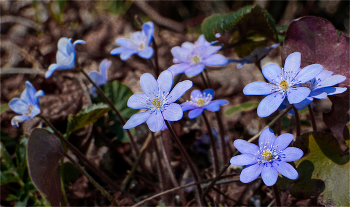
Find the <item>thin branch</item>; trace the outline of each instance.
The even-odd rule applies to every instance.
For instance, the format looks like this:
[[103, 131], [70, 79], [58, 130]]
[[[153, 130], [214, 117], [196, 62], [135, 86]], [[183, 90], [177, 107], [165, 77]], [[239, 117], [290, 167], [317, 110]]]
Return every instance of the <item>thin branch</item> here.
[[312, 125], [313, 129], [313, 131], [317, 131], [317, 126], [315, 120], [315, 118], [312, 107], [311, 108], [311, 104], [309, 104], [308, 107], [309, 112]]
[[296, 136], [300, 136], [301, 132], [301, 126], [299, 114], [298, 110], [294, 107], [294, 105], [292, 105], [293, 107], [294, 115], [295, 115], [296, 131]]

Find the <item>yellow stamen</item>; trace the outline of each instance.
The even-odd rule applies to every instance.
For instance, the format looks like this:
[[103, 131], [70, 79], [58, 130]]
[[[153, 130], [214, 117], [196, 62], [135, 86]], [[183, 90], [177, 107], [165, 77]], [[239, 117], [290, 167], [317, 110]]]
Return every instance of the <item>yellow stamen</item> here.
[[197, 56], [193, 56], [192, 59], [191, 59], [194, 64], [198, 64], [200, 62], [200, 58]]
[[288, 89], [289, 85], [288, 87], [288, 84], [286, 80], [282, 80], [279, 84], [280, 88], [284, 90]]
[[202, 98], [199, 98], [197, 101], [197, 105], [201, 107], [203, 106], [205, 102], [204, 101]]
[[141, 42], [139, 45], [139, 49], [142, 50], [146, 49], [145, 48], [145, 46], [144, 42]]
[[272, 158], [272, 152], [268, 149], [262, 153], [262, 157], [267, 161], [270, 161]]
[[155, 108], [161, 108], [162, 106], [161, 102], [159, 98], [155, 98], [152, 100], [152, 104], [153, 104]]

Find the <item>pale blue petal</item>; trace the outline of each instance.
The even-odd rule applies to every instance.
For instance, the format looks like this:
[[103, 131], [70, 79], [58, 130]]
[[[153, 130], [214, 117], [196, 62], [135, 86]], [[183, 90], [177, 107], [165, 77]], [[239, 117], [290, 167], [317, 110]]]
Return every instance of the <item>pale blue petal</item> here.
[[60, 38], [57, 45], [58, 47], [58, 51], [62, 53], [66, 56], [69, 56], [72, 51], [74, 51], [74, 48], [71, 42], [72, 40], [71, 38], [69, 39], [65, 37], [61, 37], [63, 38]]
[[181, 47], [189, 50], [190, 51], [194, 50], [194, 44], [193, 44], [189, 42], [184, 42], [181, 46]]
[[194, 103], [198, 97], [202, 97], [203, 95], [201, 91], [197, 89], [196, 89], [192, 91], [191, 94], [191, 99]]
[[158, 83], [154, 77], [149, 73], [144, 73], [140, 78], [140, 82], [141, 88], [144, 94], [150, 98], [152, 98], [152, 99], [158, 96], [159, 94], [159, 90]]
[[188, 76], [194, 76], [199, 74], [204, 70], [205, 66], [202, 64], [196, 64], [198, 65], [194, 65], [186, 70], [185, 69], [185, 74]]
[[268, 64], [262, 68], [262, 72], [265, 78], [270, 82], [279, 82], [280, 78], [283, 77], [281, 68], [278, 65], [274, 64]]
[[27, 103], [29, 103], [33, 105], [36, 105], [35, 96], [36, 92], [37, 92], [35, 88], [33, 86], [29, 81], [26, 81], [26, 89], [22, 92], [21, 96], [21, 100], [22, 99]]
[[284, 66], [284, 71], [293, 74], [293, 73], [295, 74], [299, 71], [301, 63], [301, 54], [299, 52], [295, 52], [291, 54], [286, 58]]
[[86, 42], [82, 40], [76, 40], [73, 44], [73, 46], [76, 46], [78, 44], [85, 44]]
[[107, 59], [103, 59], [105, 60], [102, 60], [99, 67], [101, 74], [107, 82], [107, 71], [111, 65], [112, 62]]
[[118, 48], [113, 49], [110, 53], [112, 55], [117, 55], [122, 53], [126, 50], [128, 50], [126, 48], [120, 47]]
[[327, 91], [328, 88], [319, 88], [321, 89], [317, 89], [312, 91], [311, 92], [309, 95], [309, 97], [320, 99], [326, 99], [327, 97], [327, 93], [324, 91]]
[[186, 80], [175, 85], [175, 86], [171, 92], [168, 96], [167, 99], [167, 104], [172, 103], [178, 100], [186, 91], [190, 89], [193, 85], [192, 81]]
[[204, 58], [208, 57], [208, 56], [212, 55], [217, 52], [223, 47], [219, 46], [208, 46], [205, 51], [203, 55]]
[[346, 77], [341, 75], [334, 75], [330, 77], [329, 77], [322, 81], [323, 82], [318, 83], [319, 86], [316, 88], [327, 87], [333, 86], [342, 82], [346, 80]]
[[298, 173], [294, 168], [293, 166], [288, 163], [287, 163], [283, 161], [277, 162], [279, 161], [274, 161], [272, 165], [279, 173], [288, 178], [294, 180], [298, 178]]
[[167, 69], [170, 71], [175, 75], [183, 73], [184, 71], [191, 67], [192, 66], [186, 63], [180, 63], [182, 64], [177, 64], [173, 65]]
[[206, 46], [210, 45], [210, 43], [206, 41], [205, 37], [203, 36], [205, 35], [200, 35], [200, 36], [196, 42], [195, 43], [196, 48], [197, 47]]
[[290, 89], [287, 95], [288, 100], [290, 104], [294, 104], [299, 103], [305, 99], [310, 93], [311, 92], [309, 88], [303, 87], [297, 87], [299, 88], [294, 88]]
[[189, 54], [189, 50], [181, 48], [182, 47], [176, 46], [171, 49], [171, 52], [174, 58], [175, 58], [180, 62], [184, 63], [188, 63], [189, 62], [187, 58]]
[[203, 64], [207, 66], [222, 66], [227, 64], [228, 62], [227, 58], [224, 56], [220, 54], [215, 54], [213, 55], [212, 55], [203, 60]]
[[104, 79], [104, 77], [99, 73], [95, 71], [92, 71], [88, 74], [89, 76], [96, 84], [96, 85], [100, 86], [106, 83], [106, 79]]
[[152, 104], [148, 97], [143, 93], [136, 93], [138, 94], [133, 94], [129, 99], [127, 103], [127, 106], [133, 109], [148, 109], [152, 107]]
[[9, 105], [8, 103], [10, 109], [11, 109], [15, 112], [19, 114], [23, 114], [28, 112], [29, 110], [29, 105], [25, 100], [18, 98], [13, 98], [9, 103]]
[[331, 71], [323, 70], [322, 72], [315, 77], [318, 81], [322, 81], [331, 76], [332, 76], [333, 72]]
[[284, 95], [278, 92], [276, 92], [274, 93], [269, 95], [262, 100], [259, 105], [257, 109], [257, 113], [259, 117], [266, 117], [270, 115], [277, 110], [282, 103], [285, 97]]
[[[145, 33], [141, 32], [142, 31], [139, 31], [132, 33], [131, 38], [136, 44], [144, 42], [143, 39], [145, 37]], [[148, 46], [147, 44], [146, 46]]]
[[120, 56], [121, 60], [125, 61], [126, 60], [131, 56], [134, 54], [135, 54], [139, 51], [133, 50], [124, 50], [121, 54]]
[[51, 64], [49, 67], [48, 71], [45, 73], [45, 78], [49, 78], [55, 70], [59, 69], [59, 65], [57, 64]]
[[159, 76], [157, 80], [159, 87], [160, 92], [165, 95], [169, 93], [172, 87], [173, 81], [173, 73], [167, 70], [164, 70]]
[[19, 123], [23, 122], [30, 119], [32, 117], [26, 116], [16, 116], [12, 118], [11, 122], [12, 126], [19, 127]]
[[56, 56], [57, 64], [60, 65], [60, 69], [70, 69], [75, 67], [75, 52], [70, 53], [67, 55], [66, 55], [60, 51], [59, 50], [56, 54]]
[[[213, 89], [205, 89], [205, 91], [204, 89], [202, 93], [204, 97], [205, 96], [208, 94], [211, 94], [212, 98], [214, 97], [214, 93], [215, 93]], [[191, 94], [192, 96], [192, 93]]]
[[142, 29], [146, 35], [147, 37], [146, 45], [148, 46], [152, 40], [154, 31], [154, 26], [153, 22], [148, 22], [142, 25]]
[[36, 92], [34, 97], [35, 103], [35, 105], [38, 105], [39, 101], [39, 97], [42, 96], [46, 95], [45, 94], [42, 90], [40, 90]]
[[298, 110], [299, 110], [303, 109], [309, 105], [313, 100], [313, 98], [311, 97], [307, 97], [307, 98], [300, 102], [301, 103], [293, 104]]
[[186, 103], [182, 103], [181, 106], [182, 110], [185, 111], [192, 110], [196, 108], [196, 107], [189, 102], [184, 102]]
[[225, 105], [229, 103], [227, 100], [214, 100], [210, 103], [213, 103], [219, 105]]
[[259, 152], [259, 147], [256, 145], [249, 142], [245, 140], [239, 139], [238, 139], [234, 141], [234, 145], [239, 152], [249, 154], [249, 153], [251, 154], [255, 154]]
[[244, 90], [243, 88], [243, 93], [246, 95], [266, 95], [270, 94], [275, 91], [274, 90], [271, 85], [265, 82], [254, 82], [245, 86]]
[[267, 128], [263, 130], [260, 135], [258, 145], [259, 143], [259, 147], [264, 149], [265, 144], [267, 147], [268, 145], [268, 149], [271, 149], [271, 144], [272, 146], [276, 139], [274, 132], [269, 128]]
[[148, 118], [147, 123], [147, 124], [149, 128], [152, 132], [156, 132], [160, 131], [163, 127], [165, 123], [162, 114], [159, 110], [155, 110], [157, 111], [152, 112], [151, 116]]
[[37, 115], [41, 113], [40, 109], [36, 106], [33, 106], [30, 116], [32, 118], [33, 118]]
[[230, 161], [231, 164], [234, 165], [242, 166], [249, 165], [257, 163], [257, 160], [255, 155], [251, 154], [240, 154], [242, 155], [238, 155], [231, 158]]
[[118, 38], [116, 41], [119, 45], [125, 48], [129, 48], [133, 49], [137, 47], [134, 42], [128, 39], [122, 38]]
[[142, 51], [137, 54], [142, 58], [147, 59], [148, 59], [152, 57], [154, 51], [152, 47], [147, 47]]
[[281, 135], [276, 138], [273, 145], [274, 145], [276, 150], [278, 151], [286, 149], [293, 140], [294, 138], [295, 137], [291, 134], [289, 133], [285, 133]]
[[142, 112], [134, 114], [126, 123], [123, 127], [123, 129], [128, 129], [133, 128], [143, 123], [148, 120], [151, 115], [151, 111], [150, 110], [148, 111]]
[[183, 115], [183, 111], [180, 105], [176, 103], [172, 103], [166, 107], [162, 113], [165, 120], [173, 121], [177, 121], [181, 119], [182, 119]]
[[333, 95], [342, 93], [346, 91], [347, 89], [348, 88], [340, 87], [333, 87], [329, 89], [336, 89], [334, 91], [332, 90], [327, 91], [328, 96], [329, 95]]
[[298, 148], [292, 147], [287, 147], [283, 152], [279, 153], [279, 159], [280, 157], [281, 161], [288, 162], [292, 162], [300, 159], [303, 155], [304, 154], [302, 150]]
[[197, 117], [201, 114], [202, 114], [202, 113], [204, 109], [205, 108], [197, 108], [192, 110], [188, 113], [188, 117], [191, 119], [193, 119]]
[[274, 169], [270, 163], [267, 163], [263, 168], [261, 174], [262, 179], [264, 183], [268, 186], [271, 186], [275, 184], [278, 178], [278, 173], [276, 169]]
[[297, 75], [296, 78], [299, 84], [300, 83], [304, 83], [314, 78], [323, 70], [323, 66], [318, 64], [315, 64], [307, 66], [300, 71]]
[[218, 103], [212, 102], [207, 105], [202, 108], [209, 110], [210, 111], [219, 111], [220, 109], [220, 105], [216, 104]]
[[261, 173], [264, 165], [256, 163], [256, 164], [248, 166], [245, 167], [242, 171], [240, 177], [240, 181], [244, 183], [248, 183], [253, 181], [258, 178], [258, 177]]

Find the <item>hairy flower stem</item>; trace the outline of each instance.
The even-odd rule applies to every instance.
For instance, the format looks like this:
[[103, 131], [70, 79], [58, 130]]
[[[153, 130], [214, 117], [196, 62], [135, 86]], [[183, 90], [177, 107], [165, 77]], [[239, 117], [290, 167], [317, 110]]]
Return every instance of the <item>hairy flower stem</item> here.
[[[80, 68], [76, 68], [81, 72], [82, 72], [85, 77], [89, 80], [89, 82], [93, 84], [93, 85], [101, 96], [103, 97], [114, 111], [124, 126], [126, 122], [125, 120], [121, 115], [115, 106], [112, 102], [97, 85], [85, 72], [82, 68], [78, 67]], [[126, 129], [128, 135], [130, 140], [131, 144], [132, 147], [136, 157], [139, 156], [139, 151], [136, 145], [135, 140], [129, 129]]]
[[[285, 115], [288, 111], [292, 109], [293, 106], [292, 105], [281, 111], [281, 113], [274, 118], [271, 122], [267, 124], [265, 128], [264, 128], [257, 134], [250, 139], [249, 138], [248, 142], [252, 142], [258, 138], [263, 130], [266, 128], [270, 128], [273, 124]], [[209, 185], [207, 189], [204, 192], [202, 196], [205, 197], [216, 182], [220, 177], [227, 169], [230, 165], [231, 165], [229, 161], [221, 170], [212, 181]], [[237, 155], [238, 153], [238, 151], [236, 151], [233, 156]]]
[[111, 185], [117, 191], [122, 191], [117, 185], [100, 170], [91, 162], [88, 160], [86, 156], [81, 153], [78, 149], [67, 140], [66, 140], [60, 132], [42, 115], [40, 113], [38, 116], [54, 131], [57, 136], [78, 158], [87, 164], [89, 168], [90, 168], [107, 183]]
[[315, 118], [312, 107], [311, 108], [311, 104], [309, 104], [308, 107], [309, 112], [312, 125], [313, 129], [313, 131], [317, 131], [317, 126], [315, 120]]
[[277, 185], [275, 185], [277, 184], [273, 185], [273, 189], [275, 197], [277, 207], [278, 206], [282, 206], [281, 203], [281, 201], [278, 189], [277, 190]]
[[[70, 207], [69, 206], [69, 205], [65, 189], [64, 185], [63, 176], [64, 172], [64, 168], [62, 167], [60, 168], [59, 172], [60, 170], [60, 180], [61, 184], [62, 200], [62, 206]], [[62, 156], [62, 159], [60, 161], [61, 167], [62, 165], [63, 163], [64, 156], [63, 158]]]
[[69, 159], [77, 168], [90, 182], [91, 183], [100, 191], [102, 195], [103, 195], [115, 206], [119, 206], [118, 204], [110, 194], [101, 186], [82, 168], [79, 164], [66, 153], [62, 154]]
[[301, 128], [300, 119], [298, 111], [294, 106], [295, 105], [291, 105], [293, 106], [294, 115], [295, 115], [296, 131], [296, 136], [300, 136], [301, 132]]
[[203, 206], [204, 197], [202, 197], [202, 189], [199, 183], [200, 180], [193, 163], [183, 146], [180, 141], [172, 127], [169, 122], [170, 121], [165, 120], [165, 122], [168, 128], [171, 133], [174, 140], [178, 146], [189, 167], [192, 173], [194, 179], [197, 184], [197, 189], [199, 206]]

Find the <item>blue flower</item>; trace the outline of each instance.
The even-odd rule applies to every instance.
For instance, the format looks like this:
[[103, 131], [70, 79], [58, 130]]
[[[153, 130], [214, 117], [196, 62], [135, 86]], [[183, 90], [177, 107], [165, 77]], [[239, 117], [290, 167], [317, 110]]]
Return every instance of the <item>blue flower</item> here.
[[193, 44], [188, 42], [182, 43], [181, 47], [177, 46], [172, 48], [171, 52], [174, 57], [173, 62], [181, 64], [176, 64], [168, 68], [174, 75], [183, 73], [184, 71], [187, 76], [194, 76], [200, 74], [204, 70], [205, 66], [222, 66], [227, 64], [227, 58], [222, 55], [218, 54], [213, 54], [220, 50], [223, 46], [214, 46], [205, 40], [204, 35], [201, 35], [198, 40]]
[[285, 61], [285, 66], [283, 70], [278, 66], [274, 64], [267, 65], [262, 68], [262, 72], [264, 76], [270, 83], [262, 82], [255, 82], [248, 84], [243, 90], [244, 95], [269, 95], [263, 99], [258, 106], [257, 113], [259, 117], [266, 117], [270, 115], [277, 110], [286, 97], [290, 104], [294, 104], [299, 103], [309, 96], [311, 90], [307, 87], [302, 87], [299, 85], [307, 82], [315, 77], [323, 70], [323, 66], [318, 64], [309, 65], [302, 69], [300, 69], [301, 59], [301, 55], [298, 51], [289, 55]]
[[264, 183], [269, 186], [275, 185], [279, 173], [288, 178], [294, 180], [298, 178], [298, 172], [288, 163], [300, 159], [303, 155], [303, 151], [297, 148], [288, 146], [294, 137], [292, 134], [286, 133], [281, 135], [276, 138], [272, 130], [266, 127], [262, 132], [259, 138], [259, 147], [256, 145], [240, 139], [234, 141], [234, 145], [242, 154], [231, 158], [230, 162], [232, 165], [247, 166], [242, 171], [240, 177], [241, 182], [246, 183], [252, 182], [253, 180], [257, 179], [260, 174]]
[[134, 32], [131, 36], [131, 40], [123, 38], [118, 38], [116, 41], [121, 47], [112, 50], [110, 54], [115, 55], [121, 54], [120, 57], [123, 61], [127, 60], [130, 56], [137, 53], [141, 58], [148, 59], [152, 57], [153, 53], [153, 48], [149, 46], [153, 39], [154, 25], [152, 22], [148, 22], [142, 25], [142, 31]]
[[[111, 61], [109, 61], [106, 59], [104, 59], [100, 64], [99, 69], [100, 67], [100, 73], [95, 71], [90, 72], [89, 75], [89, 76], [96, 84], [98, 86], [104, 85], [107, 81], [107, 71], [111, 64]], [[96, 92], [96, 88], [94, 87], [92, 87], [92, 94], [95, 98], [97, 96]]]
[[188, 101], [182, 104], [181, 105], [183, 111], [186, 111], [191, 110], [188, 114], [189, 118], [192, 119], [197, 117], [206, 109], [210, 111], [217, 111], [220, 109], [220, 105], [224, 105], [229, 103], [225, 100], [216, 100], [212, 101], [212, 100], [214, 96], [214, 90], [212, 89], [207, 89], [202, 92], [198, 90], [193, 90], [191, 93], [191, 101]]
[[61, 37], [58, 43], [58, 50], [56, 56], [57, 64], [52, 64], [50, 65], [48, 70], [45, 75], [46, 78], [49, 78], [55, 70], [60, 69], [70, 69], [75, 68], [75, 60], [76, 56], [75, 45], [80, 44], [85, 44], [85, 41], [81, 40], [79, 40], [75, 41], [72, 45], [72, 40], [71, 38], [69, 39], [65, 37]]
[[145, 122], [146, 122], [151, 131], [156, 132], [160, 131], [163, 127], [165, 123], [164, 120], [172, 121], [176, 121], [180, 120], [183, 116], [183, 111], [180, 105], [174, 102], [178, 100], [184, 93], [192, 87], [192, 82], [188, 80], [180, 82], [175, 86], [171, 92], [170, 91], [172, 87], [173, 81], [173, 74], [169, 71], [165, 71], [160, 74], [157, 81], [151, 74], [147, 73], [143, 74], [140, 79], [140, 83], [143, 93], [133, 94], [129, 99], [127, 104], [130, 108], [137, 109], [146, 109], [146, 111], [138, 113], [132, 116], [123, 127], [125, 129], [129, 129], [137, 126]]
[[18, 127], [20, 122], [23, 122], [29, 119], [33, 119], [36, 115], [40, 114], [39, 103], [39, 97], [44, 95], [44, 92], [41, 90], [37, 91], [29, 81], [26, 81], [26, 88], [22, 93], [20, 98], [13, 98], [9, 103], [9, 107], [15, 112], [19, 114], [21, 114], [21, 116], [16, 116], [11, 120], [11, 124]]

